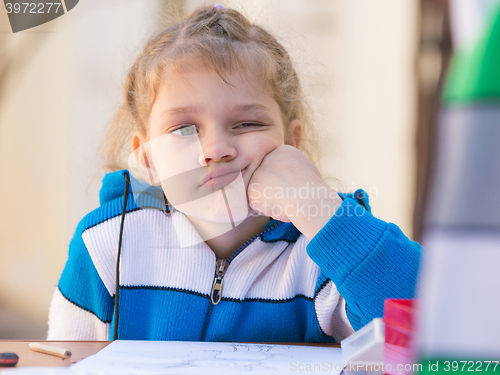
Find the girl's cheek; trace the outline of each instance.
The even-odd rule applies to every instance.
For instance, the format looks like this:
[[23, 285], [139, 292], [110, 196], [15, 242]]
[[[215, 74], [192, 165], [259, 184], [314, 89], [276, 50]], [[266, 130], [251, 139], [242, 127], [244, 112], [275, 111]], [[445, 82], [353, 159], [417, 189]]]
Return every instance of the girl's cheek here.
[[199, 162], [200, 158], [203, 154], [200, 142], [197, 137], [190, 137], [181, 140], [169, 134], [166, 134], [155, 138], [146, 144], [146, 151], [151, 157], [154, 162], [155, 168], [161, 181], [184, 173], [188, 171], [195, 170], [200, 167]]
[[259, 154], [262, 154], [262, 158], [269, 153], [273, 151], [280, 146], [284, 144], [284, 141], [279, 139], [274, 139], [270, 138], [272, 139], [267, 139], [266, 141], [258, 143], [257, 149], [258, 147]]
[[257, 151], [269, 153], [278, 147], [284, 144], [284, 138], [279, 134], [267, 134], [263, 132], [254, 132], [251, 136], [247, 138], [246, 142], [249, 146]]

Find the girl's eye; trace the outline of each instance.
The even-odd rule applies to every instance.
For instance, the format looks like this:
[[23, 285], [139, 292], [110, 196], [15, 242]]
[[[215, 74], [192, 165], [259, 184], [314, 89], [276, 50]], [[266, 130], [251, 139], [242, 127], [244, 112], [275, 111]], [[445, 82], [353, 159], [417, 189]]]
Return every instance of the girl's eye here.
[[256, 123], [243, 123], [239, 125], [235, 128], [244, 128], [254, 126], [259, 127], [263, 125]]
[[169, 133], [179, 136], [190, 136], [196, 134], [197, 134], [196, 126], [194, 125], [188, 125], [181, 127], [174, 130]]

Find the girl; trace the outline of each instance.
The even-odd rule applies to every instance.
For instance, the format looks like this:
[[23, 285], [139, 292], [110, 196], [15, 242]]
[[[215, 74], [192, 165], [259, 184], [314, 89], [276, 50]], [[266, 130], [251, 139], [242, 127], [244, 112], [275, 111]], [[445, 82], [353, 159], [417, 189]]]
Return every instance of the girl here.
[[[397, 226], [372, 217], [367, 196], [362, 190], [347, 195], [334, 192], [323, 180], [314, 163], [314, 134], [305, 112], [298, 77], [284, 48], [267, 32], [235, 11], [218, 6], [198, 9], [185, 20], [152, 38], [134, 63], [126, 82], [125, 102], [112, 123], [106, 138], [108, 168], [115, 171], [105, 176], [100, 194], [101, 206], [81, 220], [70, 246], [69, 257], [50, 306], [49, 340], [106, 340], [110, 339], [272, 342], [338, 342], [373, 319], [382, 315], [384, 298], [412, 298], [420, 255], [420, 246], [406, 238]], [[127, 170], [121, 167], [127, 144], [133, 147]]]

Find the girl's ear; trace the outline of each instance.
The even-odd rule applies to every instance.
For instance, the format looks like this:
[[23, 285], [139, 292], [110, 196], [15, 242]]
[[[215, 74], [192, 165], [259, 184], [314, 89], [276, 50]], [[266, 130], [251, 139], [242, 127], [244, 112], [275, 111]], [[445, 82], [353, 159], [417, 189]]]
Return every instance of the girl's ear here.
[[151, 154], [149, 151], [149, 143], [147, 140], [147, 136], [141, 131], [136, 131], [133, 136], [132, 144], [133, 148], [133, 153], [129, 159], [129, 170], [135, 178], [146, 183], [151, 186], [159, 186], [160, 182], [155, 168], [152, 162]]
[[285, 144], [290, 145], [296, 148], [298, 148], [300, 144], [301, 136], [301, 124], [299, 120], [295, 120], [291, 121], [287, 128], [285, 139]]

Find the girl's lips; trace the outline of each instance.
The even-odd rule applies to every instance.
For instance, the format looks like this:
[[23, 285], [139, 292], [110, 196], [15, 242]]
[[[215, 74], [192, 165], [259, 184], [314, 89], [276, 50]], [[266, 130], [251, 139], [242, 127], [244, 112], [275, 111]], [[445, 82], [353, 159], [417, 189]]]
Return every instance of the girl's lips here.
[[226, 163], [222, 164], [211, 164], [208, 168], [208, 172], [202, 180], [200, 186], [212, 185], [217, 184], [217, 185], [230, 183], [234, 181], [241, 171], [240, 168], [233, 164]]
[[209, 188], [213, 191], [219, 190], [220, 189], [230, 184], [235, 180], [237, 179], [240, 173], [240, 171], [236, 171], [238, 172], [232, 172], [216, 177], [210, 179], [201, 186], [203, 188]]
[[240, 174], [242, 171], [236, 166], [232, 164], [213, 164], [208, 167], [208, 174], [203, 178], [201, 182], [200, 187], [205, 188], [209, 188], [213, 191], [217, 190], [232, 183]]

